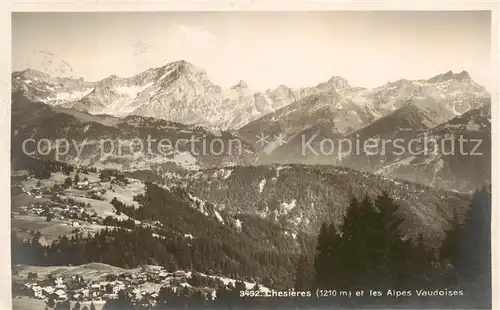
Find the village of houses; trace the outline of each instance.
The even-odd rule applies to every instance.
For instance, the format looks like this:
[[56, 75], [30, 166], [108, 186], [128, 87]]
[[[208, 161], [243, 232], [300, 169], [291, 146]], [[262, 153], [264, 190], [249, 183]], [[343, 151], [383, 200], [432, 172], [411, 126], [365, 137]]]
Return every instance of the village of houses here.
[[[196, 290], [203, 293], [206, 300], [215, 300], [217, 296], [217, 288], [228, 286], [236, 287], [236, 280], [225, 277], [181, 270], [169, 272], [160, 266], [145, 265], [139, 268], [131, 269], [124, 269], [100, 263], [91, 263], [86, 265], [62, 267], [47, 267], [19, 266], [13, 272], [13, 298], [19, 298], [23, 296], [38, 299], [49, 305], [49, 299], [56, 303], [70, 300], [73, 305], [77, 302], [83, 305], [94, 305], [96, 310], [100, 309], [109, 300], [118, 298], [120, 292], [125, 292], [131, 299], [134, 304], [148, 310], [156, 305], [159, 292], [162, 287], [170, 287], [174, 293], [181, 293], [185, 290], [190, 291]], [[250, 282], [242, 282], [247, 290], [257, 289], [262, 292], [268, 292], [269, 288]]]
[[[118, 292], [125, 291], [139, 305], [146, 307], [155, 305], [159, 290], [163, 286], [169, 286], [175, 291], [184, 287], [191, 288], [190, 279], [192, 279], [192, 272], [179, 271], [167, 272], [163, 267], [155, 266], [145, 266], [136, 269], [126, 270], [99, 263], [92, 263], [87, 265], [54, 268], [53, 273], [47, 274], [50, 270], [28, 266], [19, 266], [19, 270], [14, 270], [13, 276], [17, 281], [13, 290], [13, 296], [26, 296], [42, 300], [47, 303], [51, 298], [55, 303], [67, 300], [76, 301], [86, 304], [92, 303], [96, 306], [103, 305], [109, 300], [118, 298]], [[204, 288], [207, 298], [215, 298], [215, 288]], [[229, 283], [228, 279], [222, 278], [219, 284]], [[75, 275], [83, 272], [88, 276]], [[58, 275], [58, 272], [65, 274], [64, 276]], [[209, 277], [202, 274], [196, 276]], [[41, 272], [44, 276], [32, 270]]]
[[[88, 172], [84, 173], [73, 172], [68, 176], [58, 172], [53, 174], [49, 180], [39, 180], [29, 175], [24, 175], [14, 182], [12, 186], [12, 198], [11, 216], [14, 229], [25, 233], [32, 232], [32, 226], [37, 227], [55, 226], [55, 222], [60, 225], [65, 225], [68, 229], [60, 229], [60, 234], [44, 236], [49, 242], [64, 234], [79, 232], [94, 232], [105, 227], [105, 220], [107, 216], [121, 220], [129, 219], [126, 215], [117, 213], [110, 201], [115, 197], [130, 205], [138, 205], [133, 199], [134, 196], [144, 191], [144, 185], [140, 181], [131, 179], [131, 184], [124, 184], [113, 179], [104, 181], [100, 179], [97, 173]], [[68, 185], [68, 179], [72, 180]], [[38, 224], [33, 225], [33, 221]]]

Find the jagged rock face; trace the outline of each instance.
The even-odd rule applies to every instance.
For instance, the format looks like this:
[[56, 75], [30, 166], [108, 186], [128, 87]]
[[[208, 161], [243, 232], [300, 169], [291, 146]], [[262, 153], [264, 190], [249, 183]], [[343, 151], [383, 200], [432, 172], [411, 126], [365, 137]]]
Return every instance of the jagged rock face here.
[[417, 81], [401, 80], [372, 89], [350, 87], [346, 81], [341, 78], [333, 77], [326, 83], [320, 84], [306, 96], [299, 100], [244, 126], [240, 131], [244, 136], [250, 137], [263, 131], [269, 134], [283, 134], [289, 138], [296, 136], [303, 130], [308, 130], [320, 123], [329, 125], [335, 133], [346, 134], [356, 130], [411, 103], [424, 114], [427, 126], [434, 126], [447, 121], [456, 116], [461, 106], [468, 105], [472, 108], [479, 106], [482, 99], [489, 98], [489, 93], [481, 86], [477, 84], [469, 78], [467, 73], [451, 74], [446, 73], [430, 79]]
[[[13, 77], [14, 90], [19, 90], [33, 100], [53, 104], [62, 104], [80, 111], [95, 114], [107, 114], [120, 117], [128, 115], [138, 115], [159, 118], [171, 121], [216, 127], [223, 129], [240, 127], [251, 121], [286, 105], [307, 94], [307, 91], [293, 91], [285, 86], [264, 92], [255, 92], [249, 89], [247, 84], [243, 81], [226, 90], [212, 83], [204, 70], [186, 61], [177, 61], [158, 68], [152, 68], [131, 77], [125, 78], [113, 75], [95, 83], [85, 82], [81, 80], [55, 78], [39, 71], [29, 69], [22, 72], [14, 72]], [[29, 86], [33, 82], [37, 83], [37, 88]], [[85, 86], [75, 85], [75, 81]], [[63, 95], [64, 89], [69, 93]]]
[[19, 72], [14, 72], [12, 75], [12, 85], [13, 91], [21, 91], [27, 97], [35, 101], [41, 101], [48, 104], [55, 105], [62, 105], [82, 98], [91, 92], [94, 86], [94, 83], [87, 82], [80, 78], [58, 77], [54, 77], [40, 71], [31, 69], [27, 69]]
[[351, 87], [348, 82], [348, 81], [341, 77], [335, 76], [334, 76], [328, 80], [328, 84], [333, 85], [334, 88], [337, 89], [342, 89], [351, 88]]

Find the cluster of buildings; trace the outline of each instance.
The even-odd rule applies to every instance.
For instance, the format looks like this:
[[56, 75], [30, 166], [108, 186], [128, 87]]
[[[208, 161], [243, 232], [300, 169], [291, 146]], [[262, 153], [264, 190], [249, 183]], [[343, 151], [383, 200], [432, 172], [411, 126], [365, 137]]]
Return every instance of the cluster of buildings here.
[[105, 279], [95, 280], [86, 280], [79, 276], [61, 277], [63, 276], [49, 276], [43, 279], [39, 279], [33, 276], [25, 279], [21, 292], [17, 291], [17, 296], [25, 295], [40, 299], [47, 301], [51, 298], [55, 303], [63, 301], [96, 302], [101, 303], [111, 299], [117, 299], [119, 292], [124, 291], [136, 302], [143, 304], [148, 304], [155, 305], [160, 288], [165, 285], [171, 286], [175, 290], [180, 287], [192, 287], [186, 282], [191, 276], [191, 272], [177, 271], [170, 273], [161, 268], [152, 268], [144, 271], [132, 273], [123, 273], [118, 275], [108, 274]]
[[73, 188], [83, 190], [87, 190], [91, 189], [91, 186], [88, 180], [82, 180], [84, 181], [80, 181], [73, 185]]
[[43, 190], [38, 188], [35, 188], [30, 191], [28, 191], [25, 193], [31, 196], [36, 199], [40, 199], [43, 198], [43, 194], [44, 194]]
[[[81, 204], [60, 204], [52, 202], [47, 202], [43, 203], [38, 203], [21, 206], [19, 207], [18, 211], [11, 212], [12, 216], [15, 217], [19, 215], [25, 215], [46, 216], [48, 221], [54, 219], [65, 220], [69, 220], [73, 223], [78, 223], [77, 220], [88, 222], [92, 224], [96, 224], [103, 220], [94, 212], [89, 213], [87, 208]], [[74, 227], [78, 226], [78, 224], [72, 224]]]

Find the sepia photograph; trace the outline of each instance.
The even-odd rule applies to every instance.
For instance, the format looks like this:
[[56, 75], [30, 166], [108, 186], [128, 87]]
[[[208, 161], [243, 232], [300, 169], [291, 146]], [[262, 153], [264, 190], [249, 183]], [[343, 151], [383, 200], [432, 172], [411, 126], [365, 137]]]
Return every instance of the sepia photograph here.
[[13, 310], [213, 309], [492, 309], [492, 96], [498, 92], [493, 60], [492, 11], [230, 11], [80, 12], [13, 12], [11, 16], [10, 235], [12, 306]]

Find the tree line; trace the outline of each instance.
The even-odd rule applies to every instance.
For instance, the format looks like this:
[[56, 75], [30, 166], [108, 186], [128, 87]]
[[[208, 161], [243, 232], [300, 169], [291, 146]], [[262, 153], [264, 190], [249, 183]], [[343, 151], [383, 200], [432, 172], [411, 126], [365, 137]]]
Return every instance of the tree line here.
[[[373, 201], [366, 196], [361, 200], [352, 198], [340, 228], [332, 223], [325, 223], [320, 230], [314, 255], [303, 255], [298, 264], [295, 281], [295, 288], [299, 290], [312, 289], [337, 290], [365, 290], [364, 298], [346, 299], [337, 298], [335, 302], [366, 306], [382, 306], [390, 303], [397, 304], [403, 300], [414, 306], [421, 307], [434, 302], [439, 307], [458, 307], [487, 308], [491, 306], [491, 192], [489, 188], [482, 188], [473, 194], [465, 219], [452, 219], [441, 247], [436, 248], [429, 246], [421, 236], [415, 240], [408, 239], [400, 227], [402, 220], [399, 214], [399, 206], [385, 192]], [[455, 296], [449, 297], [424, 298], [416, 293], [420, 290], [433, 291], [437, 290]], [[411, 296], [401, 299], [395, 298], [390, 290], [409, 291]], [[367, 296], [370, 290], [382, 291], [382, 296]]]

